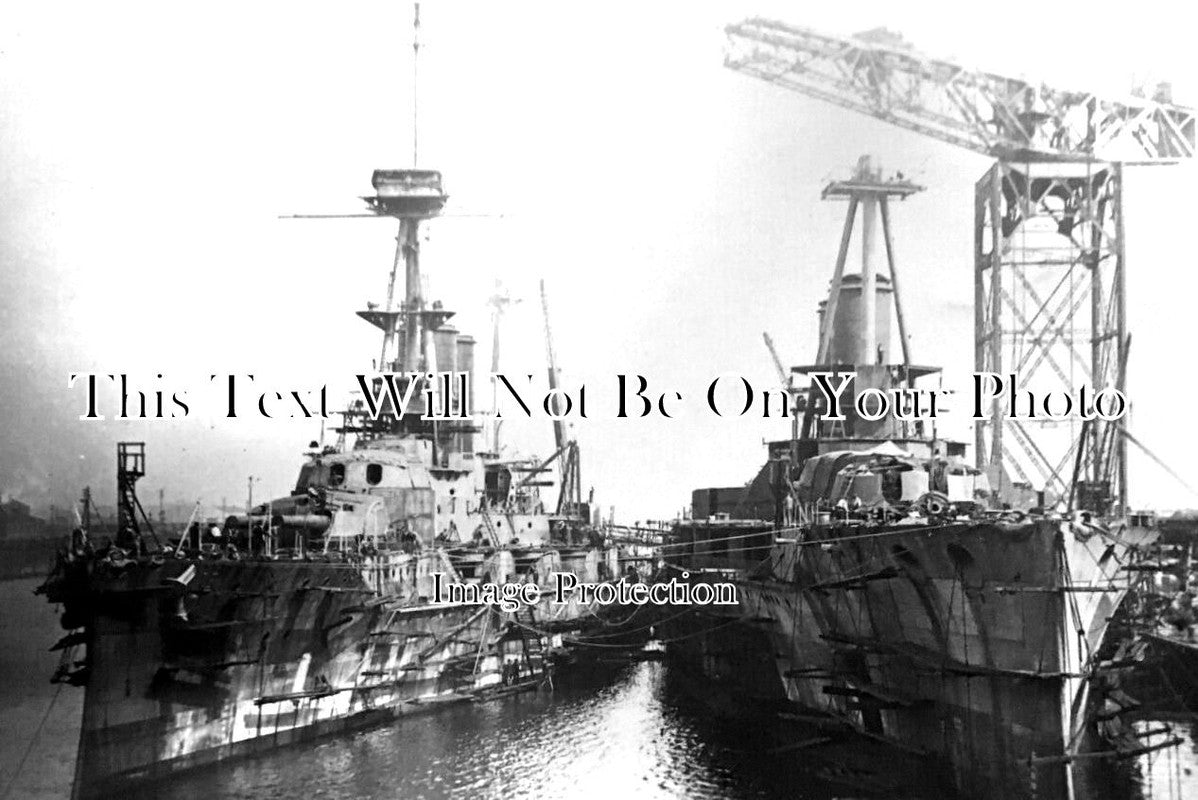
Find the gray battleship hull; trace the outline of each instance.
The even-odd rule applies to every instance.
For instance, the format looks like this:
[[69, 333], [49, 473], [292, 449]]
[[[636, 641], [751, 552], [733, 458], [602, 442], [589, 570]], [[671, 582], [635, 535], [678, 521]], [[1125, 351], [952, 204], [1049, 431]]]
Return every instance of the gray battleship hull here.
[[[812, 528], [801, 541], [780, 540], [756, 570], [737, 571], [740, 595], [736, 626], [704, 625], [712, 631], [679, 642], [677, 655], [684, 664], [717, 679], [736, 682], [740, 691], [763, 698], [782, 692], [797, 715], [829, 730], [843, 729], [894, 746], [897, 754], [923, 756], [943, 785], [976, 798], [1072, 798], [1071, 763], [1088, 735], [1085, 712], [1090, 693], [1089, 670], [1127, 581], [1116, 581], [1125, 544], [1097, 529], [1044, 520], [1017, 522], [965, 522], [931, 525]], [[691, 565], [709, 575], [729, 574], [708, 556]], [[746, 646], [753, 636], [737, 627], [752, 629], [761, 645], [752, 653]]]
[[[67, 605], [65, 625], [81, 623], [86, 653], [74, 678], [86, 688], [73, 797], [83, 800], [111, 796], [124, 788], [190, 768], [380, 722], [447, 702], [532, 687], [543, 681], [547, 667], [543, 632], [584, 625], [593, 610], [572, 602], [558, 606], [546, 600], [510, 614], [490, 605], [430, 603], [432, 572], [456, 576], [447, 554], [438, 551], [419, 555], [383, 553], [358, 564], [339, 560], [256, 560], [156, 558], [116, 565], [100, 560], [89, 575], [63, 581], [48, 594]], [[524, 553], [523, 568], [546, 576], [563, 565], [561, 553]], [[598, 550], [576, 553], [570, 568], [585, 577], [605, 554]], [[492, 555], [491, 574], [502, 575], [516, 563], [505, 550]]]

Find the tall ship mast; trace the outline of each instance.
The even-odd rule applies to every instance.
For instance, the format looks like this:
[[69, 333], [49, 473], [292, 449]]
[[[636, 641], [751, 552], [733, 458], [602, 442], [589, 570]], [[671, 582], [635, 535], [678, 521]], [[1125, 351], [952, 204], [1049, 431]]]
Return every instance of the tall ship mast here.
[[[85, 696], [73, 798], [111, 797], [126, 787], [199, 766], [388, 720], [455, 700], [465, 701], [542, 685], [549, 673], [553, 639], [594, 623], [598, 605], [575, 594], [551, 603], [556, 573], [571, 573], [583, 584], [619, 578], [618, 549], [591, 525], [591, 509], [578, 497], [576, 468], [556, 503], [544, 495], [548, 460], [503, 457], [480, 445], [479, 427], [461, 414], [474, 406], [460, 382], [435, 387], [434, 402], [450, 412], [429, 420], [422, 386], [401, 414], [380, 384], [391, 376], [403, 395], [410, 383], [437, 373], [473, 375], [474, 339], [449, 325], [454, 313], [423, 296], [419, 227], [439, 215], [447, 201], [440, 172], [425, 168], [375, 170], [366, 204], [376, 215], [398, 220], [398, 242], [383, 303], [358, 313], [382, 332], [375, 389], [383, 398], [381, 408], [357, 399], [344, 414], [337, 445], [309, 452], [290, 493], [219, 521], [192, 521], [174, 536], [155, 528], [137, 497], [136, 485], [151, 463], [143, 443], [120, 443], [116, 476], [121, 523], [114, 537], [80, 526], [40, 591], [63, 608], [62, 664], [53, 679], [84, 687]], [[535, 584], [543, 599], [533, 604], [456, 599], [438, 587], [494, 588]]]

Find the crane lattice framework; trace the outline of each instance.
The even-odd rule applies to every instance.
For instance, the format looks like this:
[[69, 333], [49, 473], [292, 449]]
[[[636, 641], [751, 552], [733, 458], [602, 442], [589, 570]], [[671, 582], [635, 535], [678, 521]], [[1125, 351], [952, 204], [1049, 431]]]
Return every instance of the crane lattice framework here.
[[[850, 37], [829, 35], [775, 21], [752, 19], [728, 26], [727, 67], [997, 159], [975, 186], [975, 370], [1017, 375], [1021, 384], [1069, 389], [1084, 382], [1094, 388], [1126, 388], [1125, 243], [1123, 233], [1123, 163], [1175, 162], [1194, 157], [1195, 110], [1173, 105], [1164, 90], [1152, 98], [1103, 98], [1089, 92], [1069, 91], [965, 67], [917, 53], [896, 34], [880, 29]], [[1013, 481], [1071, 499], [1095, 511], [1126, 510], [1126, 447], [1120, 423], [1033, 423], [1006, 419], [997, 400], [988, 419], [975, 427], [977, 465], [990, 468], [1000, 482]]]

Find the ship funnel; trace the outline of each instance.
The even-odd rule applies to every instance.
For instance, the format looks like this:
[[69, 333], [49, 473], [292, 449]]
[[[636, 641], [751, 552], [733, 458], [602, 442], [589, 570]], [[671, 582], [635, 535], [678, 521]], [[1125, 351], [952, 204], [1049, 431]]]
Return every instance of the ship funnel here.
[[[825, 361], [834, 364], [860, 364], [860, 332], [865, 326], [865, 315], [869, 307], [864, 298], [862, 277], [858, 274], [850, 274], [842, 278], [836, 312], [836, 319], [832, 322], [831, 343]], [[889, 278], [883, 275], [877, 275], [875, 281], [873, 352], [867, 364], [891, 364], [891, 329], [893, 289]], [[828, 301], [821, 301], [818, 309], [821, 338], [828, 323], [826, 318]]]
[[453, 372], [457, 370], [457, 346], [458, 330], [451, 325], [447, 323], [438, 327], [434, 332], [434, 343], [436, 370], [440, 372]]

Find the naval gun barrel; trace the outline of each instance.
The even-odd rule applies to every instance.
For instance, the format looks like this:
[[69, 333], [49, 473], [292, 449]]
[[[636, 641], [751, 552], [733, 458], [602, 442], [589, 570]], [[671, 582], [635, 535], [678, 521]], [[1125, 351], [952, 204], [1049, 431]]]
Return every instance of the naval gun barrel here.
[[252, 525], [264, 527], [270, 526], [276, 528], [296, 528], [318, 533], [325, 531], [331, 524], [331, 516], [320, 514], [310, 513], [306, 514], [276, 514], [272, 516], [264, 514], [246, 515], [231, 515], [225, 519], [225, 529], [240, 530], [248, 529]]

